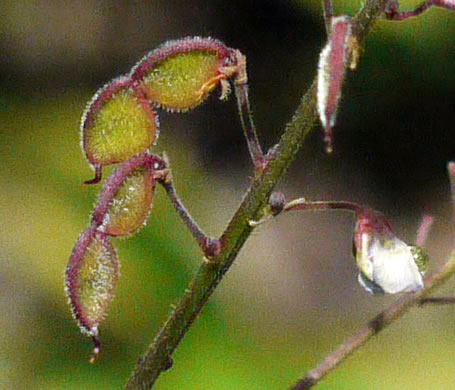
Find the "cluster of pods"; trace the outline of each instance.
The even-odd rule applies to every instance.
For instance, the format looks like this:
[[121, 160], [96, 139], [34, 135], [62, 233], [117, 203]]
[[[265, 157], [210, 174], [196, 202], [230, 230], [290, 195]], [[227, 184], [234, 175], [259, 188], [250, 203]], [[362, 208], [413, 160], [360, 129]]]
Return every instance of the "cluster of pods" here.
[[[145, 56], [133, 67], [128, 75], [119, 77], [102, 87], [88, 104], [82, 117], [81, 130], [83, 151], [95, 171], [95, 177], [85, 184], [95, 184], [101, 181], [103, 165], [120, 164], [106, 182], [92, 216], [90, 225], [80, 237], [74, 248], [66, 270], [66, 289], [74, 316], [83, 332], [93, 337], [95, 347], [92, 362], [100, 350], [98, 326], [105, 316], [108, 307], [112, 300], [119, 275], [119, 263], [115, 249], [111, 242], [111, 237], [124, 237], [133, 235], [143, 226], [150, 212], [156, 183], [163, 185], [177, 210], [192, 231], [206, 255], [214, 255], [218, 249], [218, 242], [207, 239], [187, 213], [175, 193], [166, 157], [160, 157], [150, 152], [159, 135], [158, 109], [180, 112], [190, 110], [204, 101], [212, 90], [220, 86], [220, 98], [224, 99], [228, 96], [233, 83], [239, 103], [242, 122], [255, 137], [254, 125], [249, 114], [245, 57], [237, 50], [231, 49], [215, 39], [195, 37], [168, 42]], [[261, 151], [257, 149], [257, 138], [249, 149], [258, 156], [258, 164], [263, 164]]]
[[[111, 238], [131, 236], [140, 230], [150, 213], [156, 183], [163, 185], [175, 208], [194, 236], [206, 256], [215, 256], [220, 250], [220, 241], [207, 237], [192, 219], [176, 194], [166, 155], [161, 157], [151, 153], [150, 149], [157, 141], [159, 134], [158, 109], [179, 112], [190, 110], [203, 102], [214, 88], [219, 87], [221, 100], [227, 98], [233, 85], [237, 101], [242, 125], [255, 171], [259, 172], [267, 167], [268, 155], [264, 155], [258, 141], [248, 99], [246, 59], [238, 50], [229, 48], [219, 41], [209, 38], [192, 37], [168, 42], [145, 56], [128, 73], [113, 80], [96, 92], [82, 116], [81, 129], [83, 151], [95, 171], [95, 177], [85, 183], [94, 185], [102, 180], [102, 167], [113, 164], [120, 164], [106, 182], [87, 229], [82, 233], [73, 250], [66, 271], [66, 290], [73, 313], [82, 331], [92, 337], [95, 345], [92, 362], [100, 351], [99, 327], [113, 298], [120, 266]], [[314, 202], [298, 199], [286, 204], [281, 193], [273, 193], [270, 201], [269, 216], [275, 216], [284, 211], [326, 209], [344, 209], [355, 213], [357, 222], [354, 234], [355, 255], [359, 271], [359, 282], [371, 293], [395, 293], [423, 288], [423, 276], [429, 260], [420, 247], [407, 245], [393, 233], [390, 223], [381, 213], [350, 202]], [[321, 52], [318, 70], [318, 111], [325, 135], [324, 139], [327, 151], [332, 151], [332, 134], [346, 70], [357, 68], [359, 47], [355, 34], [353, 21], [347, 16], [333, 17], [331, 1], [325, 0], [325, 11], [328, 22], [329, 41]], [[387, 19], [401, 20], [418, 15], [434, 4], [455, 10], [454, 0], [429, 0], [414, 11], [400, 12], [397, 0], [390, 0], [384, 11]], [[250, 221], [253, 227], [261, 222]]]
[[103, 166], [128, 160], [133, 156], [146, 151], [156, 142], [159, 134], [159, 124], [157, 108], [178, 112], [190, 110], [203, 102], [208, 95], [217, 85], [221, 86], [221, 98], [226, 99], [230, 91], [229, 79], [234, 81], [236, 88], [246, 90], [246, 63], [244, 57], [238, 50], [230, 49], [217, 40], [196, 37], [174, 41], [170, 41], [148, 54], [133, 67], [128, 75], [120, 76], [104, 86], [97, 92], [87, 106], [81, 123], [83, 150], [96, 172], [95, 178], [87, 183], [92, 184], [101, 181], [101, 171]]

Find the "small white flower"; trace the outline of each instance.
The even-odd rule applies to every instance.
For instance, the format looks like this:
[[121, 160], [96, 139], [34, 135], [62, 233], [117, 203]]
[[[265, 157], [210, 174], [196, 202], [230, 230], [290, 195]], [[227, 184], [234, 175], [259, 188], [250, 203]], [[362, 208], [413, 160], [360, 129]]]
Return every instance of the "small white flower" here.
[[356, 259], [360, 270], [359, 279], [360, 284], [369, 292], [373, 294], [379, 294], [384, 293], [393, 294], [403, 292], [417, 291], [424, 287], [423, 277], [415, 260], [414, 252], [411, 247], [401, 240], [396, 237], [387, 238], [380, 234], [365, 234], [362, 235], [362, 246], [365, 250], [357, 251]]

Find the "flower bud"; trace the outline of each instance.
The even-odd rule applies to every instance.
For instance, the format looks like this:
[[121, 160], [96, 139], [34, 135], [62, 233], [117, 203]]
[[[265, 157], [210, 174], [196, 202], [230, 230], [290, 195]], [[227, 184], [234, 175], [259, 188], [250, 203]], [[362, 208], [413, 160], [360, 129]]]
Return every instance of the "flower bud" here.
[[354, 247], [356, 260], [359, 270], [359, 282], [367, 291], [373, 294], [392, 294], [403, 292], [417, 291], [423, 288], [424, 284], [422, 276], [426, 270], [428, 259], [421, 248], [410, 246], [401, 240], [393, 233], [390, 223], [381, 213], [371, 210], [366, 210], [358, 214], [354, 238]]
[[329, 41], [321, 52], [318, 67], [318, 78], [317, 89], [318, 109], [319, 115], [325, 134], [324, 140], [327, 152], [332, 152], [333, 135], [332, 130], [335, 124], [337, 112], [341, 95], [341, 91], [345, 76], [345, 70], [348, 65], [352, 71], [356, 68], [358, 59], [358, 45], [352, 30], [352, 20], [347, 16], [340, 16], [332, 19]]
[[222, 98], [226, 97], [229, 91], [229, 85], [226, 80], [236, 74], [236, 51], [228, 48], [219, 41], [208, 38], [192, 37], [179, 40], [170, 41], [146, 55], [131, 71], [131, 78], [141, 85], [148, 99], [163, 108], [173, 111], [186, 111], [202, 103], [211, 91], [221, 82], [222, 88]]

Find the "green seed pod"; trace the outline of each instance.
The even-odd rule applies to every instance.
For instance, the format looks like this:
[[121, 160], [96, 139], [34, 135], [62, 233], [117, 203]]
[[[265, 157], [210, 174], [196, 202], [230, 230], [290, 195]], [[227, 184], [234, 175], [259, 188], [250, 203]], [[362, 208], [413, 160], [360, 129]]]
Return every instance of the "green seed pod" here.
[[222, 88], [221, 98], [225, 98], [229, 92], [229, 85], [226, 80], [237, 74], [237, 60], [238, 52], [228, 48], [219, 41], [208, 38], [193, 37], [174, 41], [170, 41], [146, 55], [132, 70], [130, 75], [133, 80], [141, 83], [147, 98], [159, 106], [172, 111], [186, 111], [202, 103], [211, 91], [221, 82]]
[[123, 76], [110, 82], [100, 89], [88, 105], [83, 115], [81, 124], [82, 140], [82, 147], [90, 163], [95, 167], [97, 175], [91, 183], [97, 183], [101, 178], [101, 166], [125, 161], [130, 158], [145, 151], [156, 141], [159, 131], [157, 114], [140, 90], [129, 77]]
[[104, 230], [106, 234], [113, 236], [124, 236], [136, 233], [144, 224], [150, 212], [155, 188], [155, 182], [152, 178], [148, 169], [140, 168], [129, 175], [112, 201], [108, 210], [106, 217]]
[[95, 337], [98, 335], [98, 326], [105, 316], [108, 308], [113, 298], [115, 288], [119, 275], [119, 264], [115, 250], [109, 240], [108, 236], [89, 227], [80, 237], [74, 249], [66, 270], [66, 288], [73, 314], [77, 321], [82, 332]]

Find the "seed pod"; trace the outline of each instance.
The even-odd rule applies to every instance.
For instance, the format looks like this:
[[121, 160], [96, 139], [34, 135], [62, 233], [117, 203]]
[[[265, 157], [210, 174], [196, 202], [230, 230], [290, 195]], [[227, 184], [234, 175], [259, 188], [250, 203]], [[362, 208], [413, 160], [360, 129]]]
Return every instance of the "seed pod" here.
[[93, 213], [91, 224], [92, 228], [105, 233], [111, 236], [124, 236], [133, 234], [139, 230], [143, 225], [150, 211], [155, 188], [156, 180], [153, 173], [160, 170], [161, 159], [147, 152], [140, 155], [133, 157], [119, 166], [109, 178], [105, 184], [99, 200]]
[[83, 114], [81, 125], [82, 139], [82, 145], [89, 162], [95, 167], [96, 177], [90, 183], [97, 183], [101, 178], [101, 166], [125, 161], [133, 156], [146, 151], [157, 138], [159, 131], [157, 114], [145, 97], [129, 77], [123, 76], [108, 83], [97, 92]]
[[110, 205], [106, 217], [104, 230], [106, 234], [113, 236], [124, 236], [136, 233], [144, 224], [150, 212], [155, 188], [155, 180], [153, 180], [149, 171], [144, 168], [140, 168], [129, 175], [116, 195]]
[[420, 248], [409, 246], [395, 235], [388, 220], [378, 212], [370, 210], [358, 214], [354, 240], [355, 257], [360, 271], [359, 276], [359, 282], [367, 291], [373, 294], [393, 294], [401, 292], [417, 291], [424, 287], [422, 275], [425, 271], [428, 260]]
[[77, 321], [82, 332], [95, 337], [98, 335], [98, 326], [105, 316], [108, 308], [113, 298], [115, 288], [119, 275], [119, 264], [115, 250], [106, 235], [89, 228], [80, 237], [74, 249], [66, 270], [66, 290], [74, 317]]
[[324, 128], [324, 140], [327, 152], [330, 153], [333, 148], [333, 136], [332, 129], [335, 124], [337, 111], [339, 104], [343, 82], [345, 77], [345, 70], [348, 64], [352, 71], [356, 68], [358, 60], [359, 54], [358, 44], [352, 32], [352, 20], [347, 16], [340, 16], [332, 19], [331, 30], [329, 41], [321, 52], [318, 68], [318, 83], [317, 87], [318, 109], [321, 122]]
[[140, 82], [148, 99], [157, 105], [171, 111], [186, 111], [202, 103], [211, 91], [221, 82], [222, 88], [221, 98], [226, 97], [229, 92], [229, 85], [226, 80], [237, 74], [237, 60], [238, 52], [228, 48], [219, 41], [208, 38], [193, 37], [168, 42], [146, 55], [132, 70], [130, 74], [133, 81]]

